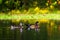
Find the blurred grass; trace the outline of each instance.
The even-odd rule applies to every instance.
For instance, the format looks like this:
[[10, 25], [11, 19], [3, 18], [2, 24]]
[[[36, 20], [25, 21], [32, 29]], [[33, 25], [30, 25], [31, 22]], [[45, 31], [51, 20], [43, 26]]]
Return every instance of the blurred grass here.
[[[49, 8], [42, 8], [42, 9], [38, 7], [34, 7], [36, 8], [30, 8], [27, 10], [17, 10], [19, 9], [12, 10], [8, 12], [0, 12], [0, 18], [1, 20], [5, 20], [9, 19], [7, 20], [16, 19], [20, 19], [18, 20], [23, 19], [43, 19], [41, 18], [45, 19], [43, 18], [50, 19], [59, 19], [60, 18], [59, 13], [60, 15], [60, 10], [52, 8], [53, 9]], [[50, 14], [51, 14], [51, 15], [50, 16]], [[52, 14], [53, 14], [53, 15], [52, 16]]]
[[[59, 20], [60, 19], [60, 15], [59, 14], [20, 14], [20, 15], [16, 15], [16, 14], [15, 15], [8, 15], [8, 14], [0, 14], [0, 20], [13, 20], [13, 19], [16, 19], [17, 21], [21, 19], [52, 19], [52, 20]], [[17, 19], [18, 19], [18, 20]]]

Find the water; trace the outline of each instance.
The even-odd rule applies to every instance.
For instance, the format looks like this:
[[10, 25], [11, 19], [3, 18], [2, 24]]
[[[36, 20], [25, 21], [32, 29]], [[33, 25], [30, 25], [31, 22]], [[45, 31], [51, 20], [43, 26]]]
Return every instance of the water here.
[[[20, 31], [19, 29], [11, 30], [10, 28], [7, 28], [11, 26], [11, 20], [10, 21], [7, 20], [5, 21], [3, 20], [3, 21], [0, 21], [0, 40], [60, 40], [60, 31], [59, 31], [57, 26], [52, 26], [52, 27], [49, 27], [47, 28], [47, 26], [48, 24], [47, 23], [42, 23], [40, 24], [40, 29], [39, 32], [35, 31], [35, 30], [25, 30], [25, 28], [22, 33]], [[50, 32], [51, 31], [51, 33], [48, 35], [48, 32]], [[50, 28], [48, 31], [47, 29]], [[53, 29], [51, 30], [51, 29]], [[26, 27], [26, 26], [25, 26]]]

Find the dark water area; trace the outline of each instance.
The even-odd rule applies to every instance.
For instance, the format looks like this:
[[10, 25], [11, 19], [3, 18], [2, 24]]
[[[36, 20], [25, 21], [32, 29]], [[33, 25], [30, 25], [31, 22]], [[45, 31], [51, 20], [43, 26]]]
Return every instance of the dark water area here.
[[[42, 21], [39, 25], [40, 27], [39, 28], [39, 32], [34, 30], [35, 29], [31, 30], [25, 30], [24, 28], [22, 34], [19, 29], [11, 30], [10, 27], [12, 25], [12, 21], [10, 20], [0, 20], [0, 40], [60, 40], [60, 28], [59, 24], [60, 26], [60, 21], [54, 21], [55, 24], [51, 26], [50, 22], [51, 24], [51, 20], [49, 23], [42, 23]], [[26, 27], [25, 24], [24, 27]]]

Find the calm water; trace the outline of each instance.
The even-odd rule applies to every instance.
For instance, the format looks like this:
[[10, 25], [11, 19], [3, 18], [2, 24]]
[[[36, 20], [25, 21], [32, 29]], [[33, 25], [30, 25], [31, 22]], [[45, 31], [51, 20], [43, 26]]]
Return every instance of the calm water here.
[[[10, 21], [7, 20], [3, 21], [5, 20], [1, 21], [0, 22], [0, 40], [60, 40], [60, 34], [59, 27], [57, 26], [59, 24], [55, 24], [57, 25], [51, 27], [49, 25], [51, 24], [44, 23], [40, 23], [40, 28], [39, 32], [37, 32], [34, 30], [26, 30], [24, 29], [22, 33], [18, 30], [20, 29], [11, 30], [11, 29], [7, 27], [10, 27], [12, 23], [10, 19]], [[24, 27], [26, 27], [25, 25]], [[48, 25], [48, 26], [47, 27], [47, 25]]]

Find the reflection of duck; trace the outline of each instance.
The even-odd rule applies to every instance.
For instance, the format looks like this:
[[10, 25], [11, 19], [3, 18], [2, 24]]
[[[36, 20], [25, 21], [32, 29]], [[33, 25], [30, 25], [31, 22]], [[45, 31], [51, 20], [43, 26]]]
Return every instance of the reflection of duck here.
[[20, 29], [19, 27], [21, 33], [22, 31], [23, 33], [23, 23], [21, 21], [19, 25]]
[[26, 29], [24, 30], [30, 30], [30, 24], [28, 23], [26, 24], [24, 25], [26, 25]]
[[35, 24], [35, 28], [38, 28], [38, 22], [39, 24], [38, 20]]
[[[30, 30], [33, 29], [38, 30], [39, 26], [38, 23], [38, 21], [34, 24], [28, 24], [30, 23], [25, 24], [26, 26], [26, 30]], [[23, 23], [21, 23], [17, 26], [11, 26], [12, 31], [13, 30], [17, 28], [20, 29], [20, 32], [24, 31], [23, 30]]]
[[11, 26], [11, 30], [18, 29], [16, 28], [20, 29], [20, 32], [24, 31], [23, 30], [23, 23], [21, 23], [17, 26], [13, 25]]
[[34, 29], [38, 29], [39, 25], [38, 27], [38, 21], [34, 24], [29, 24], [29, 23], [24, 25], [26, 25], [26, 30]]
[[30, 27], [29, 25], [27, 29], [30, 29], [28, 28], [38, 30], [39, 27], [38, 22], [38, 21], [34, 24], [30, 24]]

